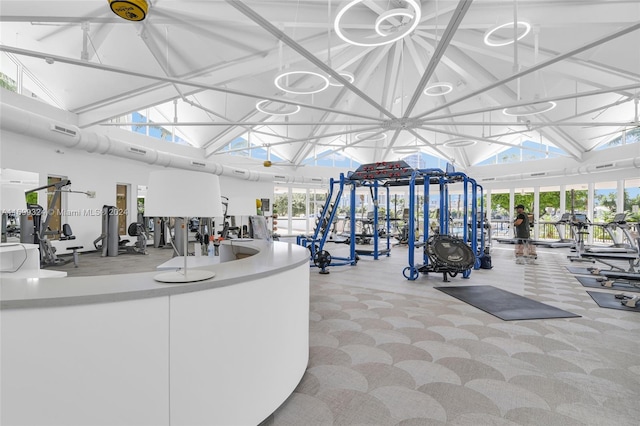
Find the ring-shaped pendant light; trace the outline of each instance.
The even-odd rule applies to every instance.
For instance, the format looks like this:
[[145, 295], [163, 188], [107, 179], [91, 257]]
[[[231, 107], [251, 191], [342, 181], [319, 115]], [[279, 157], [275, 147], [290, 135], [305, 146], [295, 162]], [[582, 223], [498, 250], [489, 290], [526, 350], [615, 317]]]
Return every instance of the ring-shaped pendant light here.
[[[350, 83], [354, 83], [355, 79], [355, 76], [351, 73], [347, 71], [339, 71], [338, 74], [343, 77]], [[330, 76], [328, 77], [330, 86], [339, 87], [343, 86], [343, 84], [336, 81]]]
[[416, 146], [402, 146], [400, 147], [396, 147], [392, 148], [392, 151], [397, 154], [414, 154], [419, 152], [420, 148]]
[[[508, 27], [513, 27], [514, 22], [509, 22], [495, 27], [487, 31], [484, 36], [484, 43], [489, 46], [496, 47], [508, 45], [514, 43], [513, 38], [494, 38], [492, 41], [491, 36], [501, 29]], [[519, 40], [526, 36], [531, 30], [531, 26], [528, 22], [522, 21], [518, 21], [517, 24], [518, 28], [524, 28], [521, 34], [517, 36], [517, 40]]]
[[456, 138], [445, 142], [443, 145], [446, 147], [453, 148], [458, 148], [475, 145], [478, 142], [476, 141], [477, 140]]
[[441, 96], [450, 93], [453, 89], [452, 84], [447, 82], [436, 83], [431, 85], [426, 88], [423, 93], [428, 96]]
[[383, 23], [393, 18], [398, 17], [405, 17], [413, 19], [414, 15], [409, 9], [394, 9], [388, 10], [381, 14], [376, 20], [374, 28], [375, 32], [379, 35], [383, 37], [390, 35], [390, 33], [383, 31], [381, 27]]
[[[281, 110], [268, 110], [264, 108], [264, 104], [274, 102], [266, 99], [260, 101], [256, 103], [255, 108], [259, 111], [265, 114], [275, 116], [286, 116], [295, 114], [299, 112], [301, 108], [299, 105], [289, 105], [295, 108], [291, 111], [282, 112]], [[282, 104], [287, 105], [289, 104]]]
[[550, 101], [536, 103], [531, 105], [511, 107], [503, 109], [503, 114], [509, 116], [523, 116], [540, 114], [554, 109], [558, 105], [554, 102]]
[[[406, 27], [405, 30], [395, 34], [393, 36], [389, 35], [372, 39], [370, 36], [360, 37], [355, 37], [344, 30], [341, 26], [341, 20], [348, 11], [365, 0], [353, 0], [348, 3], [341, 9], [337, 13], [334, 23], [334, 29], [337, 35], [344, 41], [350, 44], [365, 47], [372, 47], [385, 45], [401, 39], [415, 30], [421, 19], [421, 11], [419, 2], [415, 0], [404, 0], [413, 10], [413, 15], [408, 12], [413, 18], [411, 24]], [[376, 33], [374, 29], [372, 36]], [[399, 9], [393, 9], [394, 12]], [[384, 13], [380, 15], [385, 16]]]
[[[329, 81], [327, 77], [315, 71], [299, 70], [294, 70], [290, 71], [286, 71], [281, 73], [274, 79], [274, 83], [277, 88], [285, 92], [295, 94], [312, 94], [320, 92], [326, 89], [329, 85]], [[302, 76], [304, 75], [308, 75], [314, 78], [319, 78], [321, 81], [321, 85], [305, 89], [297, 89], [292, 87], [288, 87], [282, 84], [284, 78], [288, 76]]]

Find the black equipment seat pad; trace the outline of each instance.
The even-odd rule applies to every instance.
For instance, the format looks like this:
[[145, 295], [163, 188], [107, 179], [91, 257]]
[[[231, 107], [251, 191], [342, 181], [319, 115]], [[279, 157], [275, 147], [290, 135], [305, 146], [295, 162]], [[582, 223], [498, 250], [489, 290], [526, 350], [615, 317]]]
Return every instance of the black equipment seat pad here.
[[134, 222], [129, 225], [128, 230], [128, 235], [131, 236], [139, 236], [143, 234], [144, 229], [142, 224], [138, 222]]
[[60, 236], [60, 240], [72, 240], [77, 238], [73, 235], [70, 225], [66, 224], [62, 224], [62, 235]]

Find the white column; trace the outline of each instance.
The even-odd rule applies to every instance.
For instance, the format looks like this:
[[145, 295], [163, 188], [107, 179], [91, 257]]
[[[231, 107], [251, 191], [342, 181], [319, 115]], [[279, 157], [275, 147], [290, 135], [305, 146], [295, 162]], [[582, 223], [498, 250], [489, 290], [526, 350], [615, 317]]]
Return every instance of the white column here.
[[533, 212], [534, 216], [534, 232], [533, 239], [539, 239], [539, 225], [540, 219], [539, 215], [540, 209], [539, 204], [540, 206], [540, 187], [535, 185], [534, 190]]
[[293, 192], [292, 187], [289, 186], [287, 192], [288, 201], [287, 202], [287, 215], [289, 219], [288, 221], [287, 228], [287, 234], [289, 235], [293, 235], [293, 210], [292, 206]]
[[616, 213], [620, 213], [624, 211], [624, 179], [623, 181], [622, 179], [617, 181], [617, 188]]
[[510, 188], [509, 195], [509, 211], [510, 223], [511, 225], [514, 221], [515, 200], [515, 190], [514, 188]]
[[566, 186], [564, 185], [560, 185], [560, 201], [559, 205], [560, 213], [563, 214], [567, 212], [566, 207]]
[[[593, 221], [593, 217], [595, 204], [595, 182], [589, 182], [588, 185], [587, 211], [587, 217]], [[589, 233], [587, 244], [593, 244], [593, 231]]]

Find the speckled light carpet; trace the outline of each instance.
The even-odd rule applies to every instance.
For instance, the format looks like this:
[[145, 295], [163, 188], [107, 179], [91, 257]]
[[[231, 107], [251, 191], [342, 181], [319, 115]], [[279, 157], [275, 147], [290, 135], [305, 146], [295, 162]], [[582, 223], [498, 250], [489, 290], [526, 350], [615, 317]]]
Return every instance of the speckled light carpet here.
[[399, 426], [450, 425], [638, 425], [640, 415], [640, 314], [600, 308], [565, 267], [568, 263], [562, 249], [540, 250], [537, 265], [514, 265], [512, 248], [496, 247], [492, 254], [494, 269], [473, 271], [469, 280], [456, 278], [446, 285], [492, 285], [577, 314], [582, 317], [507, 322], [435, 290], [442, 282], [441, 276], [420, 277], [415, 281], [407, 281], [401, 273], [407, 254], [394, 248], [392, 257], [361, 261], [354, 267], [331, 268], [330, 275], [318, 275], [317, 269], [311, 268], [310, 358], [307, 371], [294, 393], [261, 425], [395, 425]]

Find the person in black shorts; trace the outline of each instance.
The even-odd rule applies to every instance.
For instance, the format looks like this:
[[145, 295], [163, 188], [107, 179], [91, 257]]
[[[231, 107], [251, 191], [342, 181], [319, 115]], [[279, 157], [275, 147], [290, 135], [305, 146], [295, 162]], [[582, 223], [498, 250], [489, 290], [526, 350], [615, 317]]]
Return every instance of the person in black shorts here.
[[524, 212], [524, 205], [520, 204], [515, 207], [517, 214], [514, 224], [516, 241], [515, 248], [516, 263], [521, 264], [532, 262], [536, 258], [530, 256], [530, 250], [531, 246], [530, 241], [530, 226], [528, 217]]

